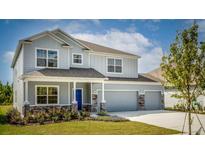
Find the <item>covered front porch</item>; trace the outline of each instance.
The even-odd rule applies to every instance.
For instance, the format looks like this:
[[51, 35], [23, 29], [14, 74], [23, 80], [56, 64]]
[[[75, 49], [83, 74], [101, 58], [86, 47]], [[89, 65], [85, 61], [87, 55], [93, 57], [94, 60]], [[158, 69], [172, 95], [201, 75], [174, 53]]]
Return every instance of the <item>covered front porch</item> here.
[[[75, 111], [82, 110], [96, 112], [100, 110], [105, 106], [104, 91], [104, 82], [107, 78], [89, 78], [83, 77], [85, 78], [77, 77], [66, 77], [42, 76], [37, 76], [29, 75], [27, 76], [23, 76], [22, 79], [24, 82], [24, 106], [27, 106], [30, 110], [31, 108], [36, 109], [58, 107], [58, 108], [65, 107]], [[101, 85], [102, 94], [101, 95], [101, 101], [97, 100], [97, 96], [95, 91], [92, 87], [96, 84]]]

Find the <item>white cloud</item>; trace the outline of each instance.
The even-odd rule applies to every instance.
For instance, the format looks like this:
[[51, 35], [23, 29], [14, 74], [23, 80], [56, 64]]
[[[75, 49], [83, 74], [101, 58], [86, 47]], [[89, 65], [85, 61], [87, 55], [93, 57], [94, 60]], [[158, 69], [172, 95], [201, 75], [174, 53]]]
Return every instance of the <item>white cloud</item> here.
[[77, 38], [78, 38], [92, 42], [110, 47], [118, 49], [139, 55], [143, 58], [140, 59], [139, 66], [139, 72], [146, 72], [151, 70], [157, 67], [159, 67], [163, 53], [162, 49], [160, 46], [156, 45], [150, 40], [141, 34], [136, 32], [131, 33], [129, 32], [124, 32], [114, 29], [108, 31], [104, 34], [100, 34], [82, 33], [73, 33], [72, 35]]
[[66, 27], [65, 26], [65, 31], [69, 33], [75, 33], [86, 29], [86, 26], [78, 21], [71, 21], [71, 23], [70, 21]]
[[8, 51], [4, 53], [3, 57], [3, 61], [6, 63], [7, 63], [11, 64], [14, 54], [14, 52], [12, 51]]
[[90, 19], [86, 20], [77, 20], [69, 21], [67, 25], [64, 27], [63, 28], [66, 32], [71, 33], [78, 33], [82, 31], [87, 32], [90, 30], [91, 25], [94, 26], [99, 26], [101, 25], [101, 21], [97, 19]]

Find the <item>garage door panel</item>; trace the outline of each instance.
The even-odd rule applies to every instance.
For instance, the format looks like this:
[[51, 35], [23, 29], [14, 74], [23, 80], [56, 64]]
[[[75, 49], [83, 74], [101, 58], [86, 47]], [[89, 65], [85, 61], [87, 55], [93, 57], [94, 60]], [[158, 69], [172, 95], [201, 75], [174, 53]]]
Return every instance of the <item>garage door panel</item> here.
[[162, 108], [161, 103], [161, 92], [159, 91], [148, 91], [146, 92], [145, 93], [145, 109], [148, 110], [157, 110]]
[[[106, 105], [107, 111], [130, 111], [137, 110], [137, 92], [135, 91], [105, 91], [105, 95]], [[101, 96], [101, 92], [100, 91], [99, 96]], [[101, 99], [101, 97], [98, 98]]]

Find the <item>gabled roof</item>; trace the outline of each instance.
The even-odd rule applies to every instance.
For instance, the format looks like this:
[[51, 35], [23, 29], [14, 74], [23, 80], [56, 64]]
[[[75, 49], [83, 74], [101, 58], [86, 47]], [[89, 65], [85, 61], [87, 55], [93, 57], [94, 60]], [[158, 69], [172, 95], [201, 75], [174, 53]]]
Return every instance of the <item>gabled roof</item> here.
[[21, 49], [23, 43], [31, 43], [33, 39], [34, 40], [37, 39], [45, 35], [48, 35], [63, 44], [61, 45], [65, 47], [70, 45], [69, 44], [66, 40], [65, 40], [57, 36], [55, 33], [60, 33], [66, 37], [70, 38], [71, 40], [75, 42], [81, 47], [86, 50], [88, 50], [96, 52], [106, 53], [119, 54], [131, 56], [136, 56], [134, 57], [140, 58], [140, 56], [123, 51], [100, 45], [89, 42], [82, 40], [77, 39], [68, 34], [60, 29], [54, 29], [56, 30], [49, 31], [45, 31], [34, 35], [27, 38], [23, 39], [19, 41], [15, 52], [11, 66], [13, 68], [15, 64]]
[[84, 44], [91, 49], [96, 52], [110, 53], [115, 54], [120, 54], [132, 56], [138, 56], [136, 57], [140, 58], [140, 56], [134, 54], [128, 53], [124, 51], [119, 50], [104, 46], [97, 44], [82, 40], [78, 39], [77, 39], [78, 41]]
[[79, 41], [67, 33], [62, 30], [58, 28], [59, 29], [56, 29], [50, 32], [54, 34], [57, 33], [55, 32], [60, 33], [67, 37], [71, 39], [79, 45], [85, 49], [89, 50], [91, 49], [84, 44]]
[[89, 42], [84, 40], [78, 39], [77, 39], [73, 37], [67, 33], [60, 29], [56, 29], [52, 31], [51, 32], [55, 34], [57, 32], [58, 32], [64, 35], [64, 36], [68, 36], [67, 37], [72, 39], [76, 41], [75, 42], [79, 44], [86, 49], [95, 51], [96, 52], [110, 53], [117, 54], [121, 54], [133, 56], [138, 56], [136, 57], [140, 58], [140, 56], [126, 52], [121, 50], [115, 49], [101, 45]]
[[146, 76], [158, 81], [164, 83], [165, 81], [164, 77], [162, 76], [162, 72], [161, 68], [157, 68], [145, 74]]
[[63, 44], [61, 45], [68, 46], [70, 45], [68, 43], [57, 36], [48, 31], [44, 31], [44, 32], [39, 33], [23, 39], [19, 40], [15, 53], [13, 59], [11, 66], [13, 68], [15, 64], [21, 49], [23, 43], [32, 43], [32, 41], [43, 36], [47, 35], [53, 38], [61, 43]]

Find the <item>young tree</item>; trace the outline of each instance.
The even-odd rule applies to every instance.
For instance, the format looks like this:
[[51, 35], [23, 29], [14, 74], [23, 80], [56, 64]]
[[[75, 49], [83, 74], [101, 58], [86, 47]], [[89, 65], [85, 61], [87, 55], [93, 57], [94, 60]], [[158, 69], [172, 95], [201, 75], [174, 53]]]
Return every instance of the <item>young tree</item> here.
[[205, 42], [198, 43], [198, 26], [194, 23], [191, 28], [183, 30], [181, 33], [177, 33], [176, 39], [170, 46], [170, 52], [168, 56], [163, 56], [161, 66], [162, 74], [166, 81], [165, 86], [166, 87], [177, 88], [175, 89], [179, 92], [176, 94], [172, 97], [180, 98], [186, 101], [188, 115], [189, 131], [189, 135], [191, 135], [191, 126], [192, 120], [191, 116], [192, 104], [196, 99], [199, 95], [204, 95], [205, 79]]

